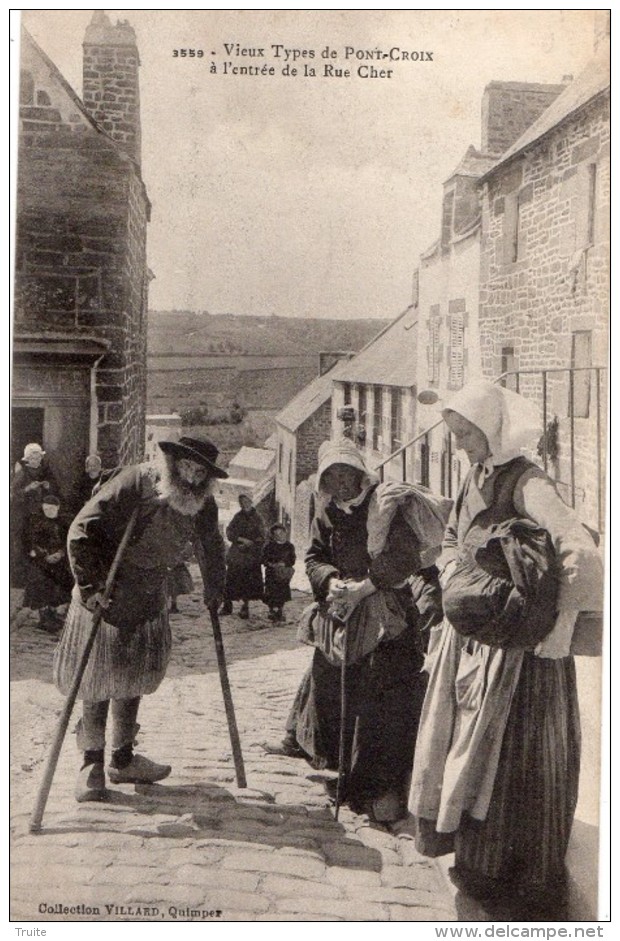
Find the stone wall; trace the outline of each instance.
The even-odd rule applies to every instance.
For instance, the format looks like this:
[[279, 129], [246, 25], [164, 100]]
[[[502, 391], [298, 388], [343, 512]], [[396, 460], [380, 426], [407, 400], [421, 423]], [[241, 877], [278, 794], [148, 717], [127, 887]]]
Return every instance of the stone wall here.
[[145, 339], [146, 262], [145, 257], [147, 203], [140, 182], [135, 180], [135, 170], [111, 149], [87, 134], [74, 139], [57, 133], [52, 136], [30, 135], [20, 148], [15, 307], [15, 328], [17, 332], [82, 334], [109, 340], [112, 347], [97, 369], [98, 447], [106, 467], [142, 456], [146, 394]]
[[[591, 332], [591, 364], [604, 365], [607, 361], [608, 334], [610, 163], [609, 95], [600, 95], [531, 148], [524, 156], [499, 169], [485, 185], [483, 197], [483, 227], [479, 316], [483, 370], [490, 378], [501, 373], [503, 348], [514, 348], [515, 366], [520, 370], [571, 366], [573, 335], [579, 331]], [[585, 521], [598, 528], [597, 486], [599, 429], [596, 414], [597, 385], [592, 375], [589, 414], [574, 420], [575, 486], [575, 507]], [[562, 483], [565, 496], [571, 497], [569, 382], [567, 372], [548, 375], [548, 418], [559, 417], [559, 460], [550, 470]], [[521, 392], [542, 402], [541, 374], [521, 378]], [[600, 429], [606, 428], [606, 371], [602, 371]]]
[[322, 442], [330, 438], [331, 434], [331, 400], [328, 400], [312, 415], [301, 425], [297, 432], [297, 454], [295, 483], [298, 484], [316, 471], [318, 450]]
[[125, 361], [123, 389], [123, 411], [121, 431], [121, 463], [129, 463], [139, 459], [143, 456], [146, 407], [146, 346], [148, 303], [148, 276], [146, 260], [146, 234], [149, 207], [146, 201], [142, 181], [135, 173], [129, 177], [128, 198], [128, 225], [126, 251], [124, 258], [126, 301], [123, 314]]
[[97, 446], [105, 467], [141, 459], [144, 447], [146, 387], [146, 229], [150, 207], [136, 164], [93, 127], [34, 44], [24, 42], [22, 60], [24, 74], [19, 146], [17, 237], [14, 316], [16, 340], [22, 334], [49, 334], [91, 337], [110, 341], [110, 350], [100, 362], [96, 374]]

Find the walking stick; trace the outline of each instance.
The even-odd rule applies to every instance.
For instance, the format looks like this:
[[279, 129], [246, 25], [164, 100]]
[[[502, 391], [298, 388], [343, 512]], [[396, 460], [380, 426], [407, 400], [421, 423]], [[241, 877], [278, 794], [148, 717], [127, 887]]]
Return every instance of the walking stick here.
[[345, 621], [345, 626], [343, 640], [341, 673], [340, 680], [340, 731], [339, 740], [338, 773], [335, 803], [335, 820], [338, 820], [340, 806], [345, 778], [345, 746], [347, 713], [346, 708], [346, 674], [348, 639], [348, 625]]
[[242, 788], [247, 787], [243, 758], [228, 675], [221, 629], [216, 602], [208, 606], [211, 620], [217, 657], [219, 673], [227, 720], [236, 775], [237, 787]]
[[107, 577], [102, 597], [95, 610], [89, 636], [83, 651], [60, 717], [30, 823], [29, 829], [31, 833], [38, 833], [41, 829], [42, 820], [61, 749], [79, 689], [104, 612], [111, 595], [117, 572], [137, 519], [139, 508], [136, 506], [130, 518], [121, 541], [118, 547]]

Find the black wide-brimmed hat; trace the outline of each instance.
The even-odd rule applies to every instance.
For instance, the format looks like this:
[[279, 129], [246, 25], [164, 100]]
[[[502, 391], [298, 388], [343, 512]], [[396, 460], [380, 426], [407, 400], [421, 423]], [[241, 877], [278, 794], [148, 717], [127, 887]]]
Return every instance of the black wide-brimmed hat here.
[[168, 453], [177, 458], [185, 458], [195, 461], [208, 469], [217, 478], [228, 478], [229, 474], [216, 464], [219, 453], [217, 447], [207, 439], [182, 437], [177, 441], [160, 441], [159, 445], [164, 453]]

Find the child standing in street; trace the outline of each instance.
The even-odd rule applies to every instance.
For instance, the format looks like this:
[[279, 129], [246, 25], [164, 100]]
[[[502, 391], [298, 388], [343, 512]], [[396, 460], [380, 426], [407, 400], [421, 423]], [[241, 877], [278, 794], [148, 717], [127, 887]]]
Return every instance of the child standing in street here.
[[24, 601], [24, 605], [39, 612], [39, 621], [38, 628], [46, 633], [57, 634], [62, 628], [66, 607], [70, 599], [73, 581], [68, 564], [66, 548], [67, 526], [60, 516], [60, 500], [54, 494], [45, 494], [41, 507], [37, 513], [31, 518], [27, 536], [29, 562]]
[[268, 618], [275, 622], [283, 622], [283, 605], [291, 599], [290, 582], [293, 575], [296, 558], [294, 546], [287, 538], [287, 532], [284, 525], [277, 523], [270, 527], [268, 540], [263, 550], [262, 562], [265, 567], [265, 600], [269, 608]]

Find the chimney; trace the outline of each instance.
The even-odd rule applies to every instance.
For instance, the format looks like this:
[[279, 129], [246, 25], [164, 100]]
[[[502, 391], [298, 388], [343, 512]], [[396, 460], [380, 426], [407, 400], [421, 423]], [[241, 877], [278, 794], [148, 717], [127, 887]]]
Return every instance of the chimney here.
[[339, 362], [344, 359], [351, 359], [355, 354], [351, 351], [319, 351], [319, 371], [318, 375], [321, 376], [329, 371]]
[[501, 154], [507, 150], [548, 107], [563, 90], [565, 86], [560, 84], [556, 85], [530, 83], [493, 81], [486, 86], [482, 101], [482, 144], [481, 149], [484, 154]]
[[90, 23], [86, 30], [83, 45], [83, 103], [91, 116], [139, 165], [141, 161], [140, 109], [138, 71], [140, 63], [134, 30], [127, 21], [118, 21], [114, 27], [105, 12], [100, 10], [94, 12]]

